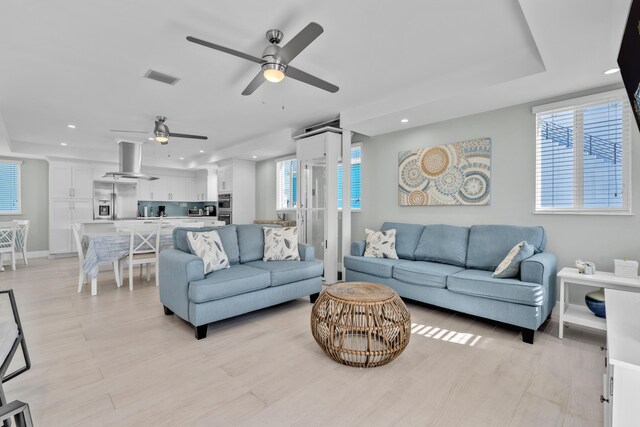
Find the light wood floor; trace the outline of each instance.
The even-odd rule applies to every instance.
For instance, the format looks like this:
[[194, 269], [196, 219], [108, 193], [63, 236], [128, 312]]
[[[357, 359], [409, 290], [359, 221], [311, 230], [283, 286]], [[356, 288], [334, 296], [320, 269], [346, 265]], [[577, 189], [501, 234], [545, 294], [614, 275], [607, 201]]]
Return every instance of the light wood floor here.
[[[601, 391], [603, 357], [598, 347], [604, 343], [603, 333], [575, 328], [567, 328], [564, 341], [557, 340], [557, 323], [552, 319], [536, 337], [535, 345], [522, 344], [518, 331], [483, 320], [411, 303], [407, 304], [417, 331], [405, 352], [388, 366], [370, 369], [351, 368], [334, 363], [321, 350], [310, 335], [309, 318], [311, 306], [306, 298], [211, 325], [207, 339], [196, 341], [191, 327], [177, 317], [164, 315], [153, 280], [149, 283], [136, 279], [133, 293], [124, 286], [117, 290], [110, 272], [100, 274], [97, 297], [91, 297], [88, 288], [77, 294], [77, 259], [33, 259], [26, 268], [19, 262], [17, 271], [0, 272], [0, 288], [14, 288], [33, 364], [31, 370], [4, 385], [7, 398], [29, 402], [36, 426], [210, 426], [253, 425], [340, 426], [360, 425], [445, 426], [596, 426], [602, 424]], [[1, 312], [6, 313], [8, 305], [3, 300]]]

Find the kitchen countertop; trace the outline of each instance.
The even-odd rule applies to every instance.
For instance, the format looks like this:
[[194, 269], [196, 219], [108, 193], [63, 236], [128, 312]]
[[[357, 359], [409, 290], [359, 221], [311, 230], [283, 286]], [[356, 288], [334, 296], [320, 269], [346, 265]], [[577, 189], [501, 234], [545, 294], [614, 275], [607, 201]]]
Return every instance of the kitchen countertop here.
[[292, 221], [272, 220], [254, 220], [254, 224], [273, 224], [280, 225], [283, 227], [293, 227], [297, 225], [296, 221]]
[[108, 224], [125, 221], [142, 220], [150, 221], [155, 220], [162, 220], [166, 221], [177, 220], [181, 220], [192, 219], [196, 221], [217, 220], [217, 216], [173, 216], [171, 217], [142, 217], [126, 219], [112, 220], [93, 220], [79, 221], [79, 223], [86, 224]]

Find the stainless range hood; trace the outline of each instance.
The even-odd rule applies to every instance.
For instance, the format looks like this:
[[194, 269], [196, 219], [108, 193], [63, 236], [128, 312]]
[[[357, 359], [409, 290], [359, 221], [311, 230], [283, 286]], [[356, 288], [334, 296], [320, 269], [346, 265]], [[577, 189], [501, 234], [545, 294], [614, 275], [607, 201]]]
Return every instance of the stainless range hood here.
[[105, 174], [105, 177], [117, 177], [150, 180], [155, 180], [159, 178], [141, 173], [142, 149], [142, 143], [136, 142], [129, 142], [121, 140], [119, 143], [119, 172], [109, 172]]

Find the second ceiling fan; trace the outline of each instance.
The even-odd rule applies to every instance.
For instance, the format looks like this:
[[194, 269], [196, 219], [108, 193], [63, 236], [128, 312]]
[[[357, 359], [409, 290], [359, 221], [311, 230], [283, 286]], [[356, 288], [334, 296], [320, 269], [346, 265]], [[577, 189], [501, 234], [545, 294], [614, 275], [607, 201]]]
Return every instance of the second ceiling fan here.
[[157, 116], [155, 122], [153, 132], [130, 130], [111, 130], [111, 132], [124, 133], [142, 133], [144, 134], [153, 135], [153, 139], [163, 145], [167, 145], [170, 137], [193, 139], [208, 140], [207, 136], [188, 134], [171, 132], [165, 122], [167, 117], [161, 116]]
[[308, 84], [333, 93], [338, 91], [339, 87], [289, 65], [291, 61], [318, 37], [323, 32], [323, 28], [315, 22], [311, 22], [285, 45], [280, 48], [279, 44], [283, 37], [281, 30], [274, 29], [267, 31], [266, 38], [271, 44], [265, 48], [260, 58], [190, 36], [186, 37], [188, 41], [260, 64], [261, 70], [243, 91], [241, 95], [250, 95], [266, 80], [273, 82], [281, 82], [285, 76]]

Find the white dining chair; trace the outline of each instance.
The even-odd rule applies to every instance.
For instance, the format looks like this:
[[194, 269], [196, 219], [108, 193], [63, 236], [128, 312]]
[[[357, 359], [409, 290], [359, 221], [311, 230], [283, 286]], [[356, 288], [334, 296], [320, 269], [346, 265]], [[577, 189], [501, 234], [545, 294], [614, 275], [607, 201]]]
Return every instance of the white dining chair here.
[[160, 231], [161, 225], [157, 223], [155, 224], [135, 224], [129, 228], [130, 237], [129, 242], [129, 252], [128, 256], [120, 260], [120, 277], [123, 277], [123, 271], [126, 266], [129, 270], [128, 274], [129, 282], [129, 290], [133, 291], [133, 267], [146, 265], [147, 269], [147, 281], [150, 281], [150, 265], [154, 263], [155, 269], [155, 276], [156, 286], [159, 286], [158, 269], [158, 258], [160, 243]]
[[3, 271], [4, 269], [2, 265], [3, 258], [3, 254], [8, 253], [11, 257], [11, 269], [15, 271], [15, 241], [16, 231], [17, 225], [12, 222], [0, 222], [0, 271]]
[[20, 247], [23, 257], [24, 264], [28, 266], [27, 255], [27, 243], [29, 232], [30, 220], [12, 220], [17, 225], [16, 236], [16, 242], [15, 246]]
[[[81, 238], [82, 234], [82, 224], [78, 223], [71, 224], [78, 255], [79, 265], [78, 288], [78, 292], [80, 293], [84, 284], [87, 283], [87, 278], [83, 268], [84, 260], [84, 253], [82, 247], [82, 242]], [[116, 283], [118, 288], [123, 285], [120, 277], [119, 265], [119, 261], [114, 261], [113, 266]], [[97, 277], [92, 279], [91, 288], [92, 295], [97, 295]]]

